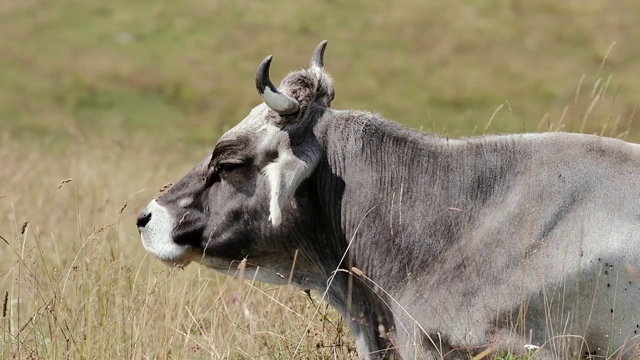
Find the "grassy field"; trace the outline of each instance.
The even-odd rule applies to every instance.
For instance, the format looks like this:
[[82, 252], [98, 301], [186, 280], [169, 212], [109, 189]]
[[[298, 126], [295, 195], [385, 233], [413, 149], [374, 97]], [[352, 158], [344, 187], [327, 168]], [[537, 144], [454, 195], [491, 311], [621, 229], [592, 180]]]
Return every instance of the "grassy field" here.
[[166, 183], [175, 181], [209, 152], [220, 134], [238, 121], [259, 101], [253, 82], [258, 63], [268, 54], [274, 54], [272, 77], [279, 80], [287, 71], [305, 66], [315, 45], [324, 38], [329, 40], [325, 64], [336, 80], [336, 108], [359, 108], [378, 112], [413, 128], [459, 136], [487, 133], [558, 130], [587, 132], [640, 140], [640, 2], [595, 0], [539, 1], [490, 0], [473, 2], [457, 0], [347, 1], [334, 0], [306, 3], [247, 1], [172, 1], [0, 0], [0, 231], [0, 359], [87, 359], [100, 358], [151, 359], [356, 358], [353, 345], [339, 317], [312, 293], [313, 300], [295, 289], [232, 280], [195, 265], [182, 270], [167, 268], [144, 254], [134, 223], [137, 213]]

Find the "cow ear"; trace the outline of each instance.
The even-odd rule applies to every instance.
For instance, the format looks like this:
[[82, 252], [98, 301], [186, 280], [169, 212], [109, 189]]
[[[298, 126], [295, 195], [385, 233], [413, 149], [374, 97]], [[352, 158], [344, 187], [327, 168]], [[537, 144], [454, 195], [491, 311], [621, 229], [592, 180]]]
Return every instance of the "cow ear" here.
[[270, 189], [269, 219], [274, 227], [280, 226], [282, 220], [282, 209], [289, 204], [299, 185], [311, 175], [319, 162], [320, 152], [309, 149], [298, 158], [289, 147], [285, 150], [280, 150], [276, 161], [266, 166], [263, 170], [266, 176]]

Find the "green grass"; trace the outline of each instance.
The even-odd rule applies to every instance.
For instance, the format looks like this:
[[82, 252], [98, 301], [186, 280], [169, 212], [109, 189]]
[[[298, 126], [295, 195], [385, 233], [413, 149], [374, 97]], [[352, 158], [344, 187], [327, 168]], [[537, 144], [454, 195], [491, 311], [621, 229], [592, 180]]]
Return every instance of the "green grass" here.
[[[0, 249], [0, 303], [7, 301], [0, 318], [0, 358], [233, 358], [355, 358], [353, 343], [336, 313], [310, 300], [297, 290], [235, 281], [194, 265], [183, 271], [170, 270], [144, 254], [135, 226], [135, 215], [166, 182], [175, 181], [207, 154], [221, 133], [242, 119], [259, 100], [253, 81], [258, 63], [268, 54], [274, 54], [272, 77], [277, 81], [289, 71], [305, 66], [317, 42], [329, 39], [325, 62], [334, 77], [337, 95], [333, 107], [371, 110], [414, 128], [460, 136], [485, 133], [558, 130], [581, 131], [640, 140], [640, 46], [640, 1], [586, 1], [440, 0], [287, 2], [283, 1], [174, 1], [0, 0]], [[241, 294], [241, 301], [230, 301], [233, 293]]]
[[[640, 57], [640, 33], [636, 29], [640, 5], [630, 1], [611, 3], [603, 0], [558, 2], [547, 0], [530, 3], [510, 1], [414, 1], [393, 2], [337, 1], [302, 3], [246, 1], [239, 2], [165, 1], [27, 1], [22, 6], [7, 0], [0, 2], [0, 63], [0, 117], [5, 131], [22, 138], [35, 134], [63, 142], [72, 141], [74, 133], [144, 133], [167, 142], [184, 141], [198, 145], [211, 144], [222, 131], [241, 119], [258, 100], [252, 81], [258, 63], [266, 54], [275, 54], [273, 78], [281, 78], [287, 71], [305, 66], [316, 43], [323, 38], [330, 40], [325, 63], [336, 79], [336, 108], [370, 109], [412, 127], [459, 135], [484, 132], [482, 127], [500, 105], [506, 105], [494, 118], [488, 132], [535, 131], [547, 113], [550, 121], [558, 121], [566, 106], [570, 106], [565, 129], [578, 132], [589, 93], [597, 80], [612, 77], [602, 105], [586, 130], [599, 131], [609, 117], [632, 125], [632, 136], [637, 137], [638, 120], [629, 118], [640, 97], [638, 61]], [[575, 101], [576, 89], [583, 75], [581, 98]]]
[[534, 358], [532, 353], [528, 353], [522, 356], [516, 356], [509, 353], [503, 353], [496, 355], [493, 360], [531, 360]]

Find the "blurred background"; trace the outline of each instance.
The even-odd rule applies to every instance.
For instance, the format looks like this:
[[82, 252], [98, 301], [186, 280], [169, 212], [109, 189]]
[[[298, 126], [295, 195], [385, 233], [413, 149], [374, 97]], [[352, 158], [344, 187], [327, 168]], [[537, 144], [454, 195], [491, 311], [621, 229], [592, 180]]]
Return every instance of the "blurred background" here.
[[3, 306], [0, 328], [0, 357], [71, 358], [93, 357], [118, 358], [229, 358], [354, 357], [353, 347], [337, 316], [299, 292], [234, 282], [193, 265], [182, 272], [165, 268], [144, 254], [134, 225], [136, 213], [168, 182], [174, 182], [210, 152], [219, 135], [242, 119], [259, 100], [253, 81], [258, 64], [267, 54], [274, 54], [271, 76], [276, 83], [289, 71], [307, 66], [313, 48], [324, 38], [329, 41], [324, 64], [334, 77], [336, 92], [335, 108], [369, 110], [416, 129], [455, 136], [532, 131], [565, 131], [595, 133], [638, 141], [640, 135], [640, 2], [632, 0], [494, 0], [474, 1], [448, 0], [317, 1], [313, 2], [170, 0], [0, 0], [0, 296]]
[[[220, 132], [239, 121], [259, 100], [252, 83], [258, 63], [269, 53], [275, 56], [272, 73], [275, 82], [289, 71], [306, 66], [313, 48], [322, 39], [330, 40], [325, 63], [336, 79], [336, 108], [368, 109], [415, 128], [455, 135], [480, 134], [495, 110], [504, 104], [486, 131], [503, 132], [538, 130], [539, 124], [558, 121], [567, 106], [571, 107], [564, 118], [567, 130], [577, 131], [596, 84], [607, 87], [601, 106], [585, 129], [595, 131], [619, 117], [627, 125], [640, 99], [640, 4], [632, 0], [610, 1], [601, 0], [535, 1], [497, 0], [475, 1], [342, 1], [336, 0], [292, 3], [283, 1], [136, 1], [112, 0], [70, 1], [4, 0], [0, 2], [0, 117], [2, 132], [15, 139], [32, 139], [47, 144], [80, 141], [95, 134], [106, 136], [136, 135], [197, 146], [211, 146]], [[575, 99], [578, 87], [581, 92], [577, 105]]]

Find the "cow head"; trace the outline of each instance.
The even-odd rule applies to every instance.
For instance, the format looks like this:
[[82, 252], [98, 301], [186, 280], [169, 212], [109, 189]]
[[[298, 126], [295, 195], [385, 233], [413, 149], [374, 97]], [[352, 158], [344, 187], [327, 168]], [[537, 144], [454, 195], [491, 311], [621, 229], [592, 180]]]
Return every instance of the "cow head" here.
[[[294, 250], [301, 245], [290, 243], [313, 232], [313, 198], [305, 188], [307, 180], [314, 172], [323, 154], [321, 147], [313, 132], [314, 125], [327, 110], [334, 96], [332, 81], [323, 66], [323, 56], [326, 45], [324, 40], [315, 50], [308, 68], [288, 74], [277, 89], [269, 79], [270, 55], [261, 62], [256, 75], [256, 87], [264, 102], [254, 108], [246, 118], [220, 138], [212, 153], [188, 173], [163, 195], [149, 204], [138, 217], [137, 223], [145, 250], [168, 264], [185, 265], [195, 260], [224, 273], [235, 273], [239, 261], [246, 259], [247, 270], [260, 268], [254, 275], [259, 280], [274, 283], [286, 283], [291, 265], [284, 257], [295, 258]], [[295, 269], [304, 269], [304, 259], [299, 258]]]

